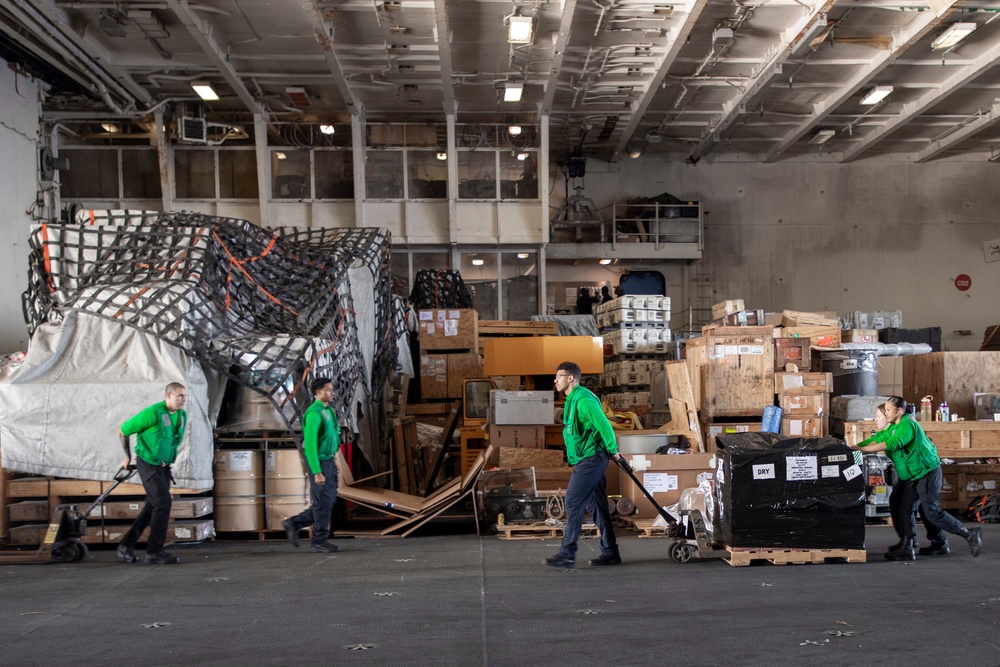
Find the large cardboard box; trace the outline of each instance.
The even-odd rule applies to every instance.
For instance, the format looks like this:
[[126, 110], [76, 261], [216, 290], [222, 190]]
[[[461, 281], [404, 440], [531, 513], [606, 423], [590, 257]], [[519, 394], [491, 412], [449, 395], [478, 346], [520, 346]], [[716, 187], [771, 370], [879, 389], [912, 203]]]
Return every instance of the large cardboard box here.
[[759, 421], [754, 422], [734, 423], [724, 423], [720, 424], [712, 423], [703, 424], [704, 434], [704, 440], [707, 452], [714, 452], [718, 448], [716, 438], [721, 435], [751, 432], [760, 432], [763, 424]]
[[490, 423], [500, 425], [529, 424], [551, 424], [555, 422], [554, 391], [512, 391], [490, 390], [490, 401], [492, 412]]
[[545, 425], [501, 425], [491, 424], [489, 430], [489, 441], [492, 446], [499, 447], [544, 448], [545, 442]]
[[537, 336], [533, 337], [501, 338], [484, 340], [484, 367], [486, 376], [503, 375], [531, 375], [554, 374], [558, 365], [564, 361], [572, 361], [578, 364], [584, 374], [604, 373], [604, 353], [602, 337], [580, 336]]
[[432, 309], [418, 311], [418, 339], [421, 350], [478, 350], [478, 318], [475, 309]]
[[[628, 460], [639, 480], [653, 496], [660, 506], [668, 506], [677, 502], [683, 489], [697, 486], [697, 475], [703, 472], [713, 472], [712, 464], [713, 454], [707, 453], [678, 455], [631, 455]], [[635, 518], [656, 518], [658, 512], [626, 473], [619, 469], [619, 478], [621, 495], [630, 499], [637, 508]]]

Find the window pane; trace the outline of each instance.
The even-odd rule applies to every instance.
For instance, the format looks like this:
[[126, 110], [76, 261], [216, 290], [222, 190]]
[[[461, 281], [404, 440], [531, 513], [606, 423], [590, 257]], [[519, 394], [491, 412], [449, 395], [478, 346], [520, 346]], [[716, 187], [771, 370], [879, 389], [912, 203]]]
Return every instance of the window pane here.
[[218, 154], [219, 164], [220, 197], [224, 199], [258, 199], [258, 192], [256, 156], [255, 150], [220, 150]]
[[496, 199], [496, 153], [492, 150], [486, 151], [459, 151], [458, 156], [459, 199]]
[[216, 198], [215, 187], [215, 151], [203, 150], [175, 150], [175, 186], [177, 199], [212, 199]]
[[[501, 199], [538, 199], [537, 160], [537, 151], [499, 151], [501, 178]], [[519, 160], [519, 156], [525, 158]]]
[[309, 172], [310, 168], [308, 151], [284, 149], [286, 150], [271, 150], [272, 178], [272, 199], [306, 199], [310, 198]]
[[472, 294], [473, 305], [480, 319], [494, 320], [499, 319], [497, 315], [497, 256], [495, 252], [466, 252], [461, 254], [461, 264], [460, 271], [465, 283]]
[[501, 319], [516, 320], [527, 320], [538, 313], [538, 254], [534, 252], [509, 253], [505, 252], [502, 256], [502, 269], [503, 287], [502, 292], [503, 304], [503, 314]]
[[70, 158], [69, 170], [60, 170], [61, 196], [65, 198], [88, 198], [115, 199], [119, 198], [117, 150], [63, 150], [60, 154], [60, 158]]
[[409, 199], [447, 199], [447, 161], [437, 159], [438, 151], [424, 151], [410, 150], [407, 155]]
[[354, 199], [353, 151], [348, 150], [331, 151], [326, 150], [316, 150], [314, 155], [316, 194], [317, 199]]
[[366, 154], [366, 194], [368, 199], [400, 199], [404, 198], [403, 187], [403, 152], [384, 150], [380, 151], [370, 150]]
[[122, 150], [123, 197], [127, 199], [162, 199], [162, 193], [160, 180], [158, 154], [155, 148], [146, 150]]

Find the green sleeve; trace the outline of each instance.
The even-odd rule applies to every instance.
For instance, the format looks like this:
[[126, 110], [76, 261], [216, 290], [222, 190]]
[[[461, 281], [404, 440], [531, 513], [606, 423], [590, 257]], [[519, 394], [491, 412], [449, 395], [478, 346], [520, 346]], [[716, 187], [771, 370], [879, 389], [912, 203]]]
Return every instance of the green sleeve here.
[[121, 427], [121, 432], [126, 436], [130, 436], [144, 431], [158, 425], [157, 422], [154, 408], [151, 406], [146, 408], [125, 422]]
[[304, 415], [303, 422], [303, 436], [304, 440], [303, 447], [306, 460], [312, 474], [317, 474], [321, 472], [321, 469], [318, 456], [318, 435], [320, 426], [321, 418], [316, 412], [308, 412]]
[[903, 448], [914, 440], [915, 434], [915, 429], [913, 423], [908, 420], [904, 419], [891, 430], [882, 441], [886, 444], [886, 451], [895, 451]]
[[595, 397], [586, 402], [586, 409], [584, 413], [584, 417], [596, 431], [600, 434], [603, 445], [607, 452], [612, 455], [616, 454], [618, 450], [616, 438], [614, 429], [602, 410], [600, 400]]

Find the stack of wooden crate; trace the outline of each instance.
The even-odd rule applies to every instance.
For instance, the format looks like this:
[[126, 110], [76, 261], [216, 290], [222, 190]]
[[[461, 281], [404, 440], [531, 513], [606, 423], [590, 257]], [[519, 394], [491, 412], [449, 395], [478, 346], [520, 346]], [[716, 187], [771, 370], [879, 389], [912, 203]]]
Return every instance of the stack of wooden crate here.
[[420, 391], [422, 400], [455, 399], [462, 398], [464, 379], [483, 376], [482, 358], [479, 353], [478, 320], [476, 311], [472, 309], [430, 309], [418, 311], [418, 338], [420, 350]]
[[781, 434], [790, 437], [821, 437], [829, 434], [829, 416], [830, 396], [833, 386], [833, 378], [831, 373], [795, 373], [781, 372], [774, 375], [774, 392], [782, 412]]

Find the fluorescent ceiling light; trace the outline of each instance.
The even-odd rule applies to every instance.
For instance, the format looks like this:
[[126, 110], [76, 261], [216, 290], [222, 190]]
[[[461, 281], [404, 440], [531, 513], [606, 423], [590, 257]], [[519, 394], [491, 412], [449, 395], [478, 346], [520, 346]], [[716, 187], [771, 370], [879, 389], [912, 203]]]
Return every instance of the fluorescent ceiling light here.
[[520, 161], [526, 161], [528, 157], [528, 153], [522, 152], [523, 153], [519, 153], [516, 155], [516, 159]]
[[512, 16], [508, 21], [508, 42], [516, 44], [526, 44], [531, 42], [533, 30], [533, 21], [532, 17], [528, 17]]
[[325, 124], [320, 124], [320, 130], [322, 134], [328, 135], [332, 135], [335, 133], [335, 129], [333, 125]]
[[932, 42], [931, 48], [934, 50], [947, 49], [956, 45], [977, 29], [978, 24], [970, 22], [960, 22], [953, 25]]
[[197, 94], [205, 101], [214, 101], [219, 100], [219, 97], [208, 82], [192, 82], [190, 85]]
[[475, 266], [481, 266], [485, 263], [483, 259], [472, 259], [471, 263]]
[[818, 129], [809, 140], [809, 144], [817, 144], [819, 145], [824, 144], [832, 139], [836, 134], [836, 130], [830, 129]]
[[517, 253], [517, 258], [522, 259], [526, 259], [530, 257], [530, 254], [525, 252], [521, 252], [523, 253]]
[[108, 122], [104, 122], [106, 123], [101, 123], [100, 127], [107, 132], [112, 134], [121, 132], [119, 128], [116, 124]]
[[636, 148], [631, 148], [628, 154], [629, 158], [636, 159], [640, 157], [643, 153], [642, 149]]
[[504, 89], [504, 102], [518, 102], [521, 100], [523, 92], [523, 83], [506, 83]]
[[279, 151], [275, 153], [275, 157], [279, 160], [283, 160], [287, 159], [287, 155], [283, 152]]
[[447, 153], [445, 152], [437, 152], [436, 156], [438, 160], [447, 160]]
[[893, 86], [877, 86], [866, 93], [866, 94], [859, 104], [868, 106], [876, 104], [880, 102], [893, 92]]
[[511, 125], [507, 127], [508, 133], [512, 136], [519, 136], [522, 132], [522, 127], [519, 125]]
[[611, 259], [601, 259], [600, 261], [599, 259], [599, 264], [604, 265], [609, 265], [613, 262], [612, 261]]

